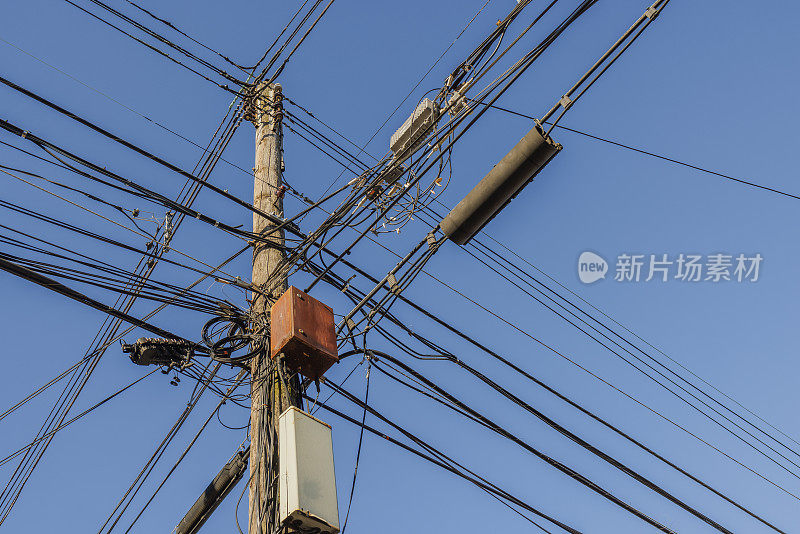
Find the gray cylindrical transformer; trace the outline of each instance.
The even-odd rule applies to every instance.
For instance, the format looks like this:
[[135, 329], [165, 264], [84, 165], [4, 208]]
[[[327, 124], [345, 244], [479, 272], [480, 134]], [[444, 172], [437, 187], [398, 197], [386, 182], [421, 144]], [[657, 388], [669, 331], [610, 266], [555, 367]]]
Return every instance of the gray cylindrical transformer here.
[[494, 167], [440, 223], [441, 228], [451, 241], [459, 245], [465, 245], [530, 182], [543, 167], [561, 150], [562, 146], [555, 142], [537, 126], [532, 129]]

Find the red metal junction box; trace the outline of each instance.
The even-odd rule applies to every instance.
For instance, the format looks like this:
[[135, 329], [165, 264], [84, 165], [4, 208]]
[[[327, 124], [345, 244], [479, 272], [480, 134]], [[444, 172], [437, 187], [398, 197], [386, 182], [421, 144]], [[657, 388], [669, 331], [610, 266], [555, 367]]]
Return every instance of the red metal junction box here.
[[329, 367], [338, 361], [338, 357], [333, 309], [292, 286], [274, 303], [271, 309], [270, 327], [271, 331], [271, 358], [276, 358], [278, 354], [283, 353], [285, 362], [289, 370], [298, 372], [304, 376], [314, 379], [321, 377]]

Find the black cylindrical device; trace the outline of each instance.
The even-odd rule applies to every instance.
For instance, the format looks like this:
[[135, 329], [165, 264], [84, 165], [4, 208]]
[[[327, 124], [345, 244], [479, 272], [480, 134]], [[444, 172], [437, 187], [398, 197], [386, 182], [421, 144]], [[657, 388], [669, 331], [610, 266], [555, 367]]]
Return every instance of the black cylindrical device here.
[[440, 223], [441, 228], [451, 241], [459, 245], [465, 245], [515, 197], [561, 149], [562, 145], [554, 142], [538, 124], [523, 137], [493, 168]]

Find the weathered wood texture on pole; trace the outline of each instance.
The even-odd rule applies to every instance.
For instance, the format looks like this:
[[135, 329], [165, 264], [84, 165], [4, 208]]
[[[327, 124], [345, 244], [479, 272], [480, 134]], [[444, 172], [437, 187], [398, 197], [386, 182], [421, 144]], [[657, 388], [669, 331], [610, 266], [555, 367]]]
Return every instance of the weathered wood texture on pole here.
[[[268, 346], [254, 357], [251, 364], [251, 438], [250, 459], [249, 534], [272, 534], [277, 527], [278, 458], [277, 431], [278, 416], [291, 405], [300, 406], [299, 387], [296, 377], [287, 383], [270, 360]], [[254, 174], [254, 206], [264, 212], [283, 218], [282, 159], [282, 94], [280, 85], [262, 86], [254, 103], [253, 115], [256, 128], [256, 148]], [[280, 248], [284, 243], [284, 232], [280, 230], [269, 233], [268, 240], [278, 247], [265, 243], [254, 243], [252, 282], [264, 292], [252, 295], [252, 318], [255, 329], [260, 329], [264, 335], [269, 335], [268, 318], [270, 305], [289, 288], [285, 271], [278, 272], [284, 255]], [[253, 214], [253, 231], [258, 234], [270, 232], [276, 225], [263, 217]]]

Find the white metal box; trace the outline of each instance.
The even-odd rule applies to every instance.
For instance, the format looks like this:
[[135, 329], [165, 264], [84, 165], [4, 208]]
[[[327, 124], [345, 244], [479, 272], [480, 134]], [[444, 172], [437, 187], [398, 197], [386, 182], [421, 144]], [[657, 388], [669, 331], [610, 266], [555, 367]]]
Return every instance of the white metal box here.
[[419, 104], [412, 114], [394, 134], [390, 137], [390, 149], [396, 155], [406, 149], [410, 152], [414, 152], [413, 146], [429, 135], [428, 128], [437, 120], [439, 109], [437, 104], [426, 97]]
[[301, 527], [305, 529], [319, 528], [322, 534], [328, 533], [335, 534], [339, 532], [338, 506], [334, 468], [331, 427], [323, 422], [295, 407], [290, 407], [279, 417], [279, 510], [281, 523], [296, 528]]

